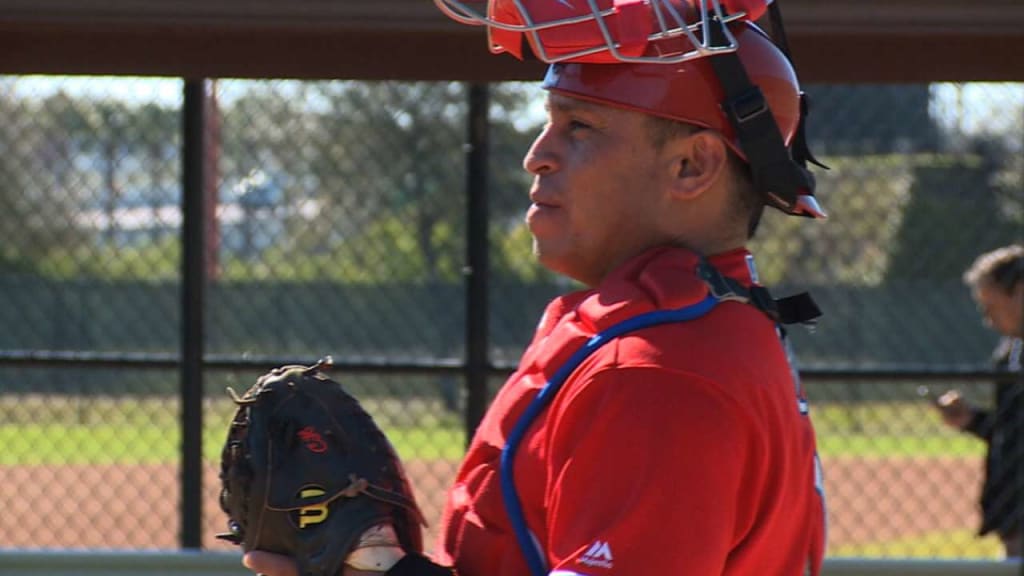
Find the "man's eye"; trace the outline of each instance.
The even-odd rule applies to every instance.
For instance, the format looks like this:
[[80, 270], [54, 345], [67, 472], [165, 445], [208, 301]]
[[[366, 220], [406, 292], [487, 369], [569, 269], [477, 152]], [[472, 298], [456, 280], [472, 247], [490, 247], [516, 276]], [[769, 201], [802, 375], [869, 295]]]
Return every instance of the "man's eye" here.
[[577, 120], [569, 120], [569, 130], [576, 130], [589, 129], [590, 125], [584, 122]]

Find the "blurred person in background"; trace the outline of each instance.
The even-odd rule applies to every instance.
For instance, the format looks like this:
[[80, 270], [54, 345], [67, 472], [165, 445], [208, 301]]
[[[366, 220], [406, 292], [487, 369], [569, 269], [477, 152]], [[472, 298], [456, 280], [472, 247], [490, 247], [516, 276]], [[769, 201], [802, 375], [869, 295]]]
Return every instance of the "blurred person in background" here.
[[1024, 383], [1021, 372], [1022, 340], [1024, 333], [1024, 245], [1014, 244], [981, 254], [964, 273], [964, 281], [969, 287], [986, 324], [1002, 336], [993, 354], [995, 368], [1008, 373], [996, 381], [994, 403], [991, 409], [984, 409], [971, 403], [956, 390], [949, 390], [937, 399], [937, 405], [945, 423], [954, 428], [972, 434], [985, 441], [987, 445], [984, 482], [980, 495], [982, 519], [979, 535], [997, 533], [1004, 545], [1007, 558], [1020, 558], [1022, 549], [1022, 525], [1024, 519], [1024, 436]]

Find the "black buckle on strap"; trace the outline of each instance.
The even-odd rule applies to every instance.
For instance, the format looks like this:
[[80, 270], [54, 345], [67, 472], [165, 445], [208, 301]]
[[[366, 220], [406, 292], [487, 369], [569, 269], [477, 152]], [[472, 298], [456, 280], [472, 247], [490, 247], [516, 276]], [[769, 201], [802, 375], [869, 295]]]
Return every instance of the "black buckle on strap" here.
[[733, 119], [736, 123], [745, 123], [769, 111], [768, 106], [763, 94], [759, 88], [755, 86], [751, 86], [750, 88], [733, 98], [726, 101], [722, 104], [729, 117]]
[[810, 294], [806, 292], [802, 292], [797, 294], [775, 300], [782, 322], [788, 324], [794, 324], [798, 323], [810, 326], [815, 325], [818, 319], [822, 316], [822, 312]]

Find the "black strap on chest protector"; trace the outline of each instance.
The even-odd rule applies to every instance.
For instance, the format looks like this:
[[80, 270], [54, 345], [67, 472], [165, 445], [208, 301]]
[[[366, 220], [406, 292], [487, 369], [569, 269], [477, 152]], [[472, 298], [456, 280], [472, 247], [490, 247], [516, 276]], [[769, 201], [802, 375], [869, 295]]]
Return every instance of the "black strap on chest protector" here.
[[774, 322], [787, 325], [797, 324], [814, 325], [823, 313], [808, 292], [804, 292], [775, 300], [766, 287], [755, 285], [748, 288], [736, 280], [721, 274], [714, 266], [702, 259], [697, 268], [697, 273], [708, 286], [712, 294], [720, 301], [735, 301], [752, 305], [764, 313]]

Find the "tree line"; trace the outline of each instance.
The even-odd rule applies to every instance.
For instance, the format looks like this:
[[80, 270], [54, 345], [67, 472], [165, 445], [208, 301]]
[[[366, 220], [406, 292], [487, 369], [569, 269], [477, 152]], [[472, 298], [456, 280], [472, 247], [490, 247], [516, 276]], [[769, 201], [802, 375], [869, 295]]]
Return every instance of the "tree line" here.
[[[467, 88], [463, 83], [246, 81], [217, 81], [216, 108], [210, 128], [217, 176], [217, 279], [225, 281], [269, 278], [375, 284], [390, 282], [460, 282], [465, 255]], [[1019, 238], [1024, 222], [1020, 159], [1004, 136], [979, 135], [964, 143], [928, 116], [928, 90], [912, 86], [900, 88], [833, 87], [813, 89], [812, 142], [826, 141], [824, 160], [832, 169], [818, 172], [820, 199], [833, 218], [825, 224], [768, 215], [755, 242], [766, 282], [866, 285], [924, 277], [954, 279], [975, 252]], [[175, 209], [181, 198], [181, 103], [115, 96], [111, 80], [111, 95], [81, 94], [59, 88], [41, 95], [17, 91], [18, 77], [0, 78], [0, 111], [7, 120], [0, 128], [0, 205], [0, 273], [40, 275], [53, 278], [174, 279], [179, 273], [180, 250]], [[544, 118], [537, 111], [539, 93], [534, 86], [511, 83], [491, 86], [489, 192], [492, 227], [490, 242], [493, 274], [518, 280], [554, 282], [529, 256], [530, 240], [522, 221], [529, 181], [520, 160]], [[865, 124], [886, 127], [865, 139]]]

